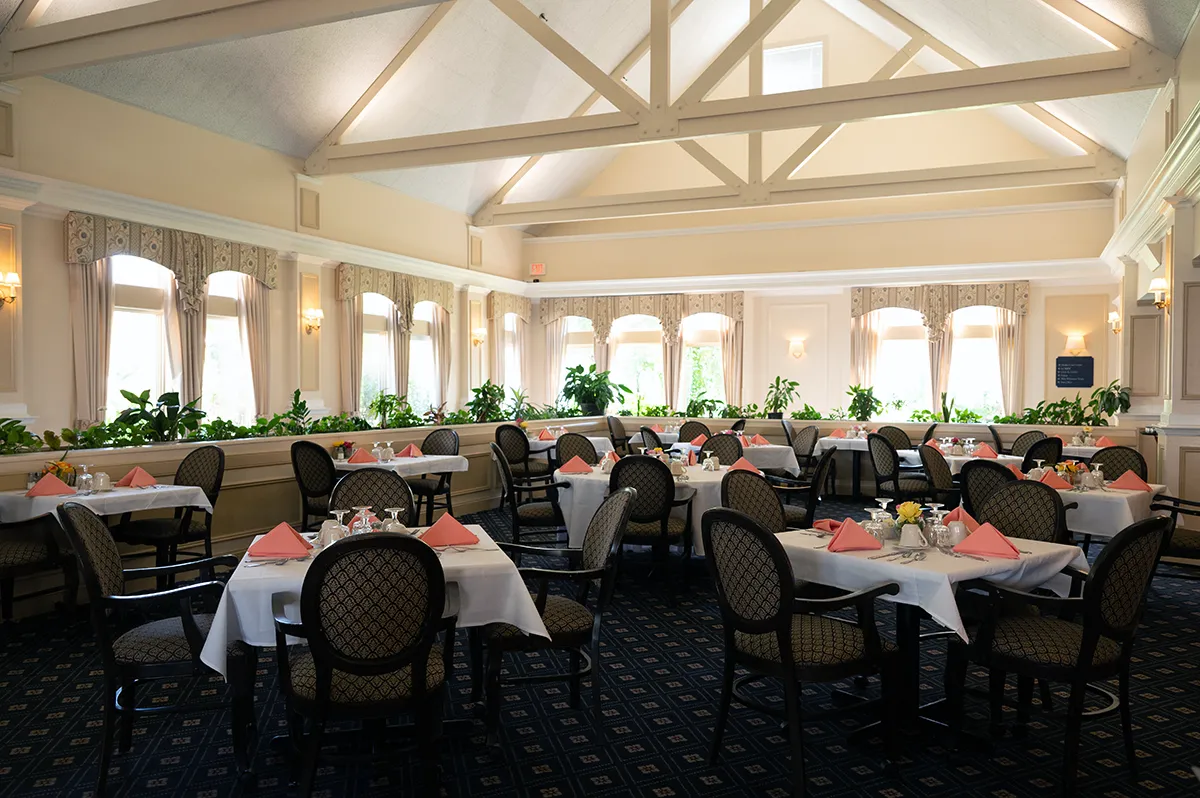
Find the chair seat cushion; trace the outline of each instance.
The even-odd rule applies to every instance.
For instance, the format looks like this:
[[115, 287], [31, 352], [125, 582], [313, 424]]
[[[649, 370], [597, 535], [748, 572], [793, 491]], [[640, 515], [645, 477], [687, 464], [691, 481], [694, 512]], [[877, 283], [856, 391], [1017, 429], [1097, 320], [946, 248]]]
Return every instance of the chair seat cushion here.
[[788, 528], [807, 528], [809, 525], [807, 507], [793, 504], [783, 504], [785, 523]]
[[[1081, 625], [1055, 618], [1033, 615], [1013, 615], [999, 618], [996, 624], [992, 644], [992, 654], [1044, 665], [1071, 668], [1077, 664], [1082, 643], [1083, 629]], [[1100, 637], [1092, 661], [1094, 666], [1114, 663], [1120, 658], [1121, 646], [1115, 641]]]
[[208, 534], [205, 524], [205, 513], [195, 512], [192, 516], [190, 527], [180, 535], [180, 520], [173, 518], [153, 518], [133, 520], [113, 529], [114, 540], [127, 543], [150, 545], [173, 540], [186, 541], [203, 540]]
[[542, 459], [532, 458], [524, 463], [516, 463], [511, 465], [512, 473], [517, 476], [543, 475], [551, 473], [549, 463]]
[[6, 541], [0, 538], [0, 568], [8, 568], [25, 566], [48, 562], [50, 555], [49, 549], [43, 541], [37, 540], [10, 540]]
[[[662, 527], [660, 521], [642, 522], [636, 522], [630, 521], [627, 525], [625, 538], [658, 538], [663, 536]], [[686, 531], [686, 522], [684, 518], [673, 515], [668, 517], [667, 526], [667, 537], [674, 537], [683, 535]]]
[[929, 484], [925, 479], [907, 478], [898, 479], [899, 491], [907, 493], [919, 493], [929, 490]]
[[[594, 618], [592, 611], [578, 602], [562, 596], [548, 595], [545, 609], [542, 615], [542, 619], [552, 639], [556, 641], [566, 638], [586, 637], [591, 635]], [[510, 638], [527, 637], [520, 629], [509, 624], [499, 623], [489, 627], [488, 632], [489, 636], [499, 638]], [[536, 646], [538, 638], [529, 637], [530, 642]]]
[[559, 522], [554, 509], [554, 505], [550, 502], [531, 502], [518, 505], [517, 510], [518, 518], [522, 524], [541, 526], [557, 526]]
[[306, 508], [310, 514], [328, 515], [329, 511], [329, 494], [322, 496], [311, 496], [304, 499]]
[[[414, 495], [430, 497], [438, 494], [438, 488], [442, 484], [440, 478], [413, 478], [406, 481]], [[448, 485], [441, 492], [448, 492]]]
[[[797, 614], [792, 617], [792, 648], [794, 661], [797, 667], [825, 667], [851, 664], [865, 660], [867, 656], [865, 640], [861, 629], [855, 624], [819, 615]], [[747, 655], [778, 663], [780, 659], [775, 632], [760, 634], [749, 634], [735, 631], [734, 637], [736, 649]], [[880, 638], [884, 651], [891, 651], [895, 648], [888, 640]]]
[[[193, 658], [184, 632], [181, 617], [174, 617], [148, 623], [131, 629], [115, 639], [113, 649], [117, 662], [143, 664], [186, 662]], [[194, 618], [201, 635], [206, 638], [214, 617], [209, 614], [194, 614]]]
[[1193, 529], [1177, 526], [1174, 531], [1168, 551], [1168, 555], [1176, 554], [1195, 558], [1200, 556], [1200, 529]]
[[[411, 698], [413, 694], [412, 667], [407, 666], [399, 670], [384, 674], [367, 676], [351, 674], [334, 670], [332, 676], [330, 699], [334, 705], [359, 705], [400, 701]], [[315, 701], [317, 686], [316, 666], [308, 648], [296, 647], [289, 652], [291, 687], [295, 696], [302, 700]], [[426, 667], [426, 690], [434, 691], [444, 684], [445, 676], [441, 646], [433, 645], [430, 651]]]

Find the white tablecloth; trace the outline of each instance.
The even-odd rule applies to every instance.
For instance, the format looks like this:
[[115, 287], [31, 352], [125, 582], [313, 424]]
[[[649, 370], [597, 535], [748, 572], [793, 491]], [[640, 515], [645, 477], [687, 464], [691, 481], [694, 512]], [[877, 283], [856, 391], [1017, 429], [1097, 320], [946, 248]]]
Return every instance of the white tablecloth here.
[[359, 464], [350, 463], [344, 460], [334, 460], [335, 468], [340, 471], [350, 471], [373, 467], [392, 470], [404, 477], [412, 477], [430, 473], [438, 474], [442, 473], [467, 472], [469, 464], [465, 457], [454, 455], [426, 455], [419, 457], [397, 458], [391, 461]]
[[[751, 463], [761, 469], [782, 469], [794, 475], [799, 475], [799, 465], [794, 450], [789, 446], [768, 444], [745, 446], [743, 450], [743, 456]], [[699, 451], [700, 447], [687, 443], [675, 443], [671, 448], [680, 451]]]
[[[559, 501], [567, 524], [570, 546], [577, 547], [581, 545], [589, 523], [607, 494], [610, 476], [598, 467], [589, 474], [564, 474], [560, 471], [555, 473], [555, 481], [565, 481], [571, 483], [571, 488], [558, 491]], [[677, 496], [688, 487], [696, 488], [696, 495], [692, 501], [693, 550], [698, 554], [703, 554], [701, 535], [701, 517], [706, 510], [720, 506], [721, 481], [728, 468], [723, 466], [719, 472], [705, 472], [699, 465], [687, 468], [689, 478], [687, 482], [676, 482]], [[686, 508], [677, 508], [674, 513], [683, 517]]]
[[1064, 457], [1081, 458], [1086, 459], [1091, 457], [1103, 447], [1093, 446], [1077, 446], [1065, 444], [1063, 448], [1063, 453]]
[[[614, 450], [611, 440], [606, 437], [598, 437], [586, 436], [593, 446], [598, 455], [602, 457], [607, 453]], [[546, 441], [530, 438], [529, 443], [531, 452], [535, 453], [539, 453], [555, 447], [558, 441]]]
[[186, 507], [194, 507], [211, 511], [211, 504], [202, 490], [196, 486], [159, 485], [143, 488], [117, 488], [101, 493], [66, 495], [27, 498], [24, 491], [12, 491], [0, 492], [0, 522], [11, 522], [27, 520], [46, 514], [55, 512], [58, 506], [69, 501], [85, 505], [101, 516], [118, 515], [129, 512]]
[[[950, 468], [952, 474], [959, 474], [964, 464], [973, 460], [982, 459], [977, 457], [961, 455], [944, 455], [945, 459]], [[1020, 467], [1023, 461], [1022, 457], [1001, 454], [994, 458], [989, 458], [1002, 465], [1006, 466], [1011, 464]]]
[[1067, 526], [1077, 539], [1085, 534], [1101, 538], [1111, 538], [1131, 524], [1149, 517], [1153, 497], [1166, 491], [1166, 485], [1151, 485], [1153, 492], [1116, 490], [1112, 489], [1079, 491], [1063, 490], [1058, 491], [1065, 505], [1076, 501], [1080, 507], [1066, 511]]
[[[924, 561], [907, 564], [890, 560], [868, 560], [882, 551], [866, 551], [831, 553], [824, 548], [830, 540], [799, 531], [788, 531], [777, 536], [788, 555], [795, 578], [854, 591], [893, 581], [900, 586], [899, 594], [889, 600], [922, 607], [934, 619], [966, 640], [967, 634], [955, 600], [956, 584], [972, 579], [984, 578], [996, 584], [1025, 590], [1044, 585], [1065, 593], [1070, 584], [1066, 578], [1052, 579], [1064, 566], [1073, 565], [1082, 570], [1087, 570], [1087, 561], [1079, 547], [1016, 539], [1013, 544], [1031, 554], [1021, 554], [1018, 560], [995, 558], [980, 559], [952, 557], [930, 548]], [[888, 542], [883, 551], [894, 550], [895, 543]]]
[[[679, 435], [676, 430], [675, 432], [660, 432], [656, 434], [664, 446], [671, 446], [679, 441]], [[630, 445], [635, 448], [645, 446], [640, 430], [633, 434], [630, 441]]]
[[[818, 440], [813, 453], [820, 456], [826, 449], [835, 448], [845, 451], [869, 452], [867, 438], [843, 438], [823, 437]], [[918, 453], [911, 449], [897, 450], [902, 464], [907, 465], [920, 465], [920, 458]]]
[[[498, 622], [509, 623], [528, 633], [545, 637], [549, 636], [527, 588], [511, 559], [500, 550], [480, 525], [466, 525], [480, 540], [479, 546], [464, 550], [446, 549], [439, 554], [448, 587], [457, 585], [459, 627], [477, 627]], [[225, 675], [227, 644], [237, 639], [256, 647], [274, 647], [275, 636], [271, 598], [274, 593], [289, 592], [299, 595], [311, 560], [293, 561], [281, 566], [265, 565], [249, 568], [245, 557], [228, 582], [201, 653], [201, 661]]]

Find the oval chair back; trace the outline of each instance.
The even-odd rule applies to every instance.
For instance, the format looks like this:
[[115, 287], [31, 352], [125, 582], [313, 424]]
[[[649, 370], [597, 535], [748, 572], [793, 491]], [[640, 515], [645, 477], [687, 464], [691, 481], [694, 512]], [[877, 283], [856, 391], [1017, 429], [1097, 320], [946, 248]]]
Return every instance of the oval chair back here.
[[990, 523], [1007, 537], [1063, 544], [1069, 543], [1070, 535], [1066, 522], [1064, 505], [1058, 491], [1035, 481], [1019, 481], [1014, 478], [1012, 482], [995, 490], [982, 502], [978, 515], [972, 514], [979, 523]]
[[708, 452], [713, 452], [723, 465], [729, 465], [735, 462], [743, 456], [743, 448], [740, 440], [735, 434], [719, 433], [708, 438], [701, 447], [697, 458], [702, 462]]
[[1152, 517], [1132, 524], [1112, 539], [1099, 554], [1088, 574], [1084, 594], [1084, 641], [1089, 641], [1089, 632], [1123, 643], [1125, 656], [1129, 655], [1132, 642], [1145, 607], [1146, 595], [1160, 556], [1170, 534], [1171, 519], [1167, 517]]
[[712, 434], [708, 426], [701, 422], [696, 420], [688, 420], [680, 427], [679, 434], [679, 442], [690, 442], [700, 435], [710, 438]]
[[882, 495], [886, 492], [895, 495], [899, 488], [899, 456], [896, 448], [889, 438], [879, 433], [869, 433], [868, 438], [868, 448], [874, 470], [877, 487]]
[[948, 496], [957, 490], [950, 467], [939, 449], [922, 444], [917, 448], [922, 464], [922, 468], [932, 489], [941, 497]]
[[992, 425], [988, 425], [988, 429], [992, 438], [995, 451], [999, 454], [1005, 451], [1002, 445], [1001, 437], [996, 427]]
[[600, 460], [593, 444], [587, 437], [577, 433], [565, 433], [558, 438], [557, 445], [557, 459], [560, 466], [568, 462], [574, 457], [578, 457], [589, 465], [596, 465]]
[[621, 459], [615, 464], [610, 474], [609, 488], [610, 494], [626, 487], [633, 488], [636, 494], [631, 504], [630, 520], [639, 523], [663, 521], [669, 516], [675, 496], [675, 483], [668, 466], [656, 458], [642, 455], [632, 455]]
[[497, 427], [495, 433], [495, 441], [511, 467], [525, 464], [530, 459], [530, 447], [528, 438], [524, 430], [514, 424], [502, 424]]
[[420, 447], [422, 454], [444, 456], [458, 456], [460, 449], [460, 439], [457, 431], [447, 428], [442, 428], [429, 433], [423, 441]]
[[827, 482], [834, 463], [833, 459], [837, 448], [832, 448], [823, 452], [819, 458], [813, 470], [811, 478], [806, 489], [805, 504], [805, 523], [810, 527], [816, 519], [816, 512], [821, 500], [822, 492]]
[[730, 427], [731, 431], [736, 432], [742, 432], [745, 428], [747, 422], [747, 418], [739, 418]]
[[803, 473], [812, 463], [816, 445], [820, 435], [819, 428], [815, 425], [808, 425], [796, 432], [789, 441], [797, 460], [799, 466]]
[[748, 471], [727, 471], [722, 480], [721, 487], [721, 506], [740, 512], [753, 519], [764, 528], [776, 534], [786, 530], [786, 521], [782, 504], [776, 491], [764, 476]]
[[774, 634], [783, 665], [792, 665], [791, 620], [795, 581], [787, 555], [773, 533], [746, 514], [728, 508], [715, 508], [706, 511], [702, 519], [702, 535], [708, 564], [716, 589], [727, 644], [732, 650], [736, 634], [751, 635]]
[[1037, 466], [1037, 460], [1043, 461], [1044, 466], [1052, 466], [1062, 461], [1063, 441], [1057, 437], [1048, 437], [1034, 442], [1025, 453], [1021, 469], [1024, 473]]
[[886, 425], [878, 428], [875, 433], [886, 438], [897, 451], [909, 449], [913, 448], [913, 444], [907, 433], [897, 427], [890, 425]]
[[934, 423], [929, 426], [924, 433], [921, 440], [921, 444], [927, 442], [935, 437], [938, 424]]
[[410, 488], [400, 475], [388, 469], [370, 467], [349, 472], [337, 483], [330, 498], [329, 511], [350, 511], [359, 506], [370, 506], [373, 514], [381, 520], [387, 518], [385, 511], [391, 508], [400, 508], [399, 520], [407, 526], [413, 526], [418, 522], [414, 497]]
[[982, 459], [972, 459], [964, 464], [960, 474], [962, 504], [967, 513], [977, 518], [976, 513], [982, 509], [986, 501], [994, 492], [1007, 485], [1017, 481], [1016, 476], [1006, 467], [992, 460]]
[[789, 419], [779, 419], [785, 436], [786, 445], [791, 446], [795, 433], [794, 426]]
[[1090, 461], [1093, 467], [1099, 465], [1107, 479], [1115, 479], [1127, 472], [1131, 471], [1144, 480], [1148, 480], [1148, 468], [1145, 458], [1136, 450], [1130, 447], [1122, 446], [1109, 446], [1101, 449], [1094, 454]]
[[1020, 457], [1024, 457], [1034, 443], [1043, 440], [1047, 437], [1045, 433], [1040, 430], [1029, 430], [1018, 436], [1014, 441], [1011, 450], [1012, 455]]
[[630, 437], [626, 431], [623, 423], [618, 416], [606, 416], [606, 421], [610, 439], [616, 451], [629, 451], [628, 446]]
[[310, 515], [322, 519], [328, 508], [328, 499], [337, 480], [337, 474], [332, 457], [325, 448], [311, 441], [300, 440], [293, 443], [291, 447], [291, 460], [294, 474], [302, 500], [302, 530], [307, 529]]
[[651, 450], [656, 449], [665, 449], [664, 444], [655, 431], [648, 426], [640, 426], [640, 432], [643, 446], [647, 449]]
[[[636, 494], [636, 489], [625, 487], [609, 494], [593, 515], [586, 530], [581, 547], [581, 570], [603, 570], [605, 575], [600, 578], [598, 605], [602, 608], [607, 605], [615, 585], [615, 572], [617, 561]], [[589, 583], [583, 583], [579, 599], [582, 604], [586, 598], [586, 590]]]

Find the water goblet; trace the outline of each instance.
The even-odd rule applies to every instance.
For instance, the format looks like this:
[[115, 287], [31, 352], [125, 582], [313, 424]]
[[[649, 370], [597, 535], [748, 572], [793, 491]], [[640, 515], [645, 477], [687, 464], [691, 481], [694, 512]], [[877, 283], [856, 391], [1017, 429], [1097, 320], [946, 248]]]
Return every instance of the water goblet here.
[[874, 499], [880, 506], [880, 510], [886, 514], [888, 505], [892, 502], [892, 499], [884, 497], [878, 497]]
[[1043, 463], [1046, 461], [1043, 459], [1035, 459], [1034, 461], [1036, 466], [1039, 470], [1043, 469]]
[[374, 458], [378, 461], [382, 456], [382, 448], [380, 442], [373, 442], [371, 453]]
[[93, 475], [88, 471], [89, 465], [81, 464], [78, 466], [79, 470], [77, 481], [78, 492], [82, 495], [88, 495], [92, 492], [93, 480]]
[[399, 514], [403, 508], [385, 508], [385, 510], [390, 516], [383, 526], [383, 531], [387, 532], [408, 534], [409, 530], [399, 519]]
[[368, 506], [354, 506], [355, 515], [350, 524], [350, 531], [351, 535], [372, 532], [372, 525], [370, 519], [372, 507]]

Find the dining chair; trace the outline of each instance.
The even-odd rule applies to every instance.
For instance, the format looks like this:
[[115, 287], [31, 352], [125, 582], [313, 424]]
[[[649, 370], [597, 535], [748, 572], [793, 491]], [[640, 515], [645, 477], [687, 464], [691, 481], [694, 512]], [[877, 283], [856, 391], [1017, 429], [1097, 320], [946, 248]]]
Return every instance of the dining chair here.
[[[225, 466], [224, 450], [216, 446], [207, 445], [197, 448], [185, 456], [175, 471], [174, 484], [201, 488], [213, 510], [188, 507], [176, 509], [172, 518], [149, 518], [132, 520], [132, 513], [123, 514], [113, 533], [116, 540], [123, 543], [155, 547], [157, 567], [173, 564], [177, 561], [180, 546], [203, 541], [205, 559], [213, 556], [211, 539], [213, 516], [222, 485]], [[159, 588], [166, 587], [172, 580], [168, 573]]]
[[[536, 567], [518, 567], [521, 577], [537, 581], [537, 592], [531, 597], [550, 635], [549, 639], [527, 634], [509, 624], [493, 624], [482, 631], [487, 653], [486, 682], [477, 661], [472, 681], [473, 701], [478, 702], [482, 685], [486, 684], [485, 714], [489, 743], [498, 744], [502, 686], [519, 683], [568, 680], [570, 684], [570, 707], [579, 708], [582, 678], [591, 678], [593, 722], [598, 729], [602, 721], [600, 638], [604, 614], [612, 598], [615, 582], [617, 562], [635, 496], [634, 488], [625, 487], [611, 493], [594, 513], [579, 548], [541, 547], [503, 543], [496, 544], [519, 561], [522, 554], [565, 559], [571, 568], [564, 570]], [[531, 675], [502, 677], [503, 655], [508, 652], [533, 652], [537, 651], [566, 651], [570, 656], [569, 672], [539, 672]], [[551, 581], [569, 586], [567, 595], [551, 594], [549, 588]], [[475, 633], [471, 649], [477, 650], [480, 634]], [[588, 600], [595, 587], [594, 599]]]
[[979, 523], [990, 523], [1007, 537], [1062, 544], [1069, 544], [1071, 535], [1067, 527], [1064, 503], [1058, 491], [1037, 481], [1015, 480], [997, 488], [977, 506], [978, 514], [971, 513]]
[[[817, 460], [814, 455], [816, 444], [819, 438], [819, 428], [815, 425], [807, 425], [798, 431], [794, 431], [788, 440], [788, 444], [793, 450], [802, 478], [809, 476]], [[786, 473], [777, 473], [773, 470], [768, 472], [772, 476], [786, 476]], [[783, 423], [788, 423], [785, 419]]]
[[1057, 437], [1047, 437], [1032, 443], [1024, 455], [1021, 468], [1024, 473], [1036, 467], [1039, 460], [1043, 462], [1044, 466], [1053, 466], [1062, 461], [1063, 441]]
[[719, 433], [708, 438], [697, 453], [698, 461], [702, 462], [709, 452], [719, 459], [720, 463], [724, 465], [731, 465], [743, 456], [743, 448], [741, 442], [737, 436], [733, 434]]
[[1010, 469], [994, 460], [976, 458], [965, 462], [959, 475], [962, 506], [966, 512], [974, 517], [976, 512], [981, 508], [992, 493], [1004, 486], [1017, 481], [1016, 477]]
[[725, 473], [721, 485], [721, 506], [741, 512], [769, 531], [778, 534], [789, 528], [780, 496], [764, 476], [745, 470], [730, 471]]
[[293, 471], [301, 497], [302, 510], [301, 531], [309, 531], [312, 524], [319, 527], [329, 512], [329, 498], [337, 479], [337, 474], [332, 457], [326, 448], [311, 441], [299, 440], [292, 444], [290, 452]]
[[418, 525], [419, 519], [413, 494], [407, 483], [399, 474], [389, 469], [370, 467], [348, 472], [335, 486], [329, 502], [329, 512], [340, 511], [352, 512], [355, 507], [370, 507], [373, 514], [381, 520], [386, 518], [385, 510], [400, 509], [399, 520], [406, 526]]
[[642, 444], [647, 450], [660, 449], [667, 450], [658, 434], [650, 427], [644, 425], [640, 427], [640, 433]]
[[782, 429], [784, 433], [786, 446], [792, 446], [792, 441], [795, 434], [795, 430], [794, 426], [789, 419], [783, 418], [780, 421]]
[[747, 418], [739, 418], [731, 425], [730, 430], [733, 432], [740, 432], [744, 431], [747, 422]]
[[575, 457], [579, 458], [589, 465], [596, 466], [600, 459], [593, 444], [586, 436], [576, 433], [565, 433], [559, 437], [556, 448], [557, 452], [556, 460], [560, 467]]
[[17, 596], [15, 592], [16, 581], [20, 578], [56, 569], [63, 573], [63, 608], [69, 616], [75, 608], [78, 591], [78, 571], [68, 548], [60, 543], [60, 527], [52, 515], [46, 514], [28, 520], [0, 523], [0, 621], [7, 625], [12, 619], [15, 601], [46, 595], [59, 589], [55, 587], [36, 590]]
[[902, 476], [898, 452], [892, 442], [882, 434], [871, 432], [868, 436], [868, 447], [875, 475], [877, 495], [889, 497], [899, 502], [910, 500], [922, 500], [929, 494], [930, 483], [922, 477]]
[[631, 453], [630, 444], [630, 437], [627, 433], [623, 423], [619, 417], [610, 415], [606, 417], [606, 421], [609, 432], [609, 436], [615, 451], [619, 452], [623, 451], [627, 453]]
[[[677, 487], [668, 466], [656, 458], [643, 455], [635, 455], [620, 459], [610, 472], [609, 487], [611, 493], [626, 487], [634, 488], [636, 494], [633, 500], [624, 540], [625, 545], [650, 545], [656, 565], [665, 566], [669, 559], [669, 549], [672, 543], [680, 543], [681, 551], [682, 583], [685, 589], [690, 583], [689, 571], [692, 548], [692, 506], [697, 490], [692, 487]], [[672, 513], [676, 508], [684, 508], [684, 517]]]
[[[1079, 589], [1069, 598], [1025, 592], [980, 580], [963, 585], [987, 593], [991, 609], [968, 644], [954, 639], [949, 647], [947, 684], [952, 746], [961, 732], [965, 678], [969, 661], [987, 668], [1002, 687], [1007, 673], [1070, 684], [1063, 755], [1062, 786], [1065, 795], [1075, 795], [1078, 751], [1088, 683], [1118, 678], [1119, 707], [1127, 761], [1132, 773], [1137, 767], [1132, 725], [1130, 668], [1133, 646], [1145, 605], [1146, 595], [1172, 524], [1168, 517], [1154, 517], [1134, 523], [1111, 540], [1086, 574], [1072, 573]], [[1032, 680], [1018, 681], [1018, 726], [1025, 730], [1032, 698]], [[1038, 614], [1013, 611], [1014, 606], [1036, 607]], [[993, 702], [993, 717], [1000, 708]]]
[[1008, 453], [1003, 446], [1001, 436], [998, 429], [993, 425], [988, 425], [989, 432], [992, 438], [994, 450], [999, 454], [1004, 453]]
[[[449, 514], [453, 513], [451, 492], [453, 474], [448, 471], [438, 474], [424, 474], [419, 477], [405, 480], [416, 499], [416, 510], [418, 517], [424, 507], [426, 525], [432, 525], [434, 509], [442, 508]], [[458, 456], [460, 449], [460, 441], [458, 432], [452, 429], [442, 428], [430, 432], [419, 447], [423, 455]]]
[[[356, 720], [367, 734], [382, 732], [388, 719], [410, 712], [415, 718], [414, 735], [423, 760], [426, 794], [438, 794], [441, 716], [447, 695], [446, 681], [453, 657], [455, 617], [444, 618], [447, 588], [438, 553], [415, 537], [393, 533], [379, 533], [342, 539], [325, 548], [307, 569], [299, 596], [279, 592], [272, 596], [280, 690], [285, 700], [293, 769], [299, 771], [299, 795], [311, 796], [327, 723]], [[381, 757], [395, 758], [395, 750], [378, 739], [357, 748]], [[300, 621], [289, 620], [289, 606], [298, 604]], [[300, 638], [307, 645], [288, 645], [289, 638]], [[437, 634], [444, 633], [444, 646], [436, 645]], [[308, 720], [307, 740], [303, 727]]]
[[935, 438], [938, 425], [937, 423], [932, 423], [923, 434], [921, 441], [922, 444], [927, 442]]
[[679, 441], [684, 442], [690, 442], [700, 435], [707, 437], [711, 437], [712, 433], [707, 425], [697, 420], [688, 420], [679, 428]]
[[523, 481], [533, 478], [549, 476], [551, 470], [549, 458], [543, 459], [532, 456], [529, 440], [524, 429], [514, 424], [502, 424], [497, 426], [495, 433], [495, 441], [508, 461], [511, 470], [516, 480]]
[[[500, 473], [503, 501], [508, 503], [513, 543], [521, 544], [523, 535], [527, 539], [534, 537], [540, 539], [548, 535], [552, 542], [567, 531], [564, 516], [558, 502], [558, 490], [571, 488], [568, 481], [535, 484], [517, 482], [502, 451], [493, 441], [489, 445]], [[545, 492], [545, 498], [534, 498], [532, 494]]]
[[[716, 588], [724, 635], [724, 659], [722, 689], [710, 752], [710, 765], [717, 764], [732, 701], [745, 702], [735, 689], [735, 672], [740, 666], [753, 676], [777, 679], [784, 685], [783, 711], [792, 761], [792, 796], [804, 796], [805, 782], [801, 700], [804, 682], [834, 682], [857, 676], [881, 675], [887, 709], [895, 710], [896, 648], [880, 636], [874, 618], [875, 599], [900, 592], [895, 582], [829, 599], [796, 597], [792, 568], [777, 536], [745, 514], [727, 508], [714, 508], [703, 514], [702, 532], [708, 566]], [[895, 724], [884, 721], [883, 727], [890, 753], [895, 751]], [[832, 617], [826, 613], [853, 608], [858, 613], [855, 622]]]
[[940, 450], [923, 444], [916, 447], [922, 463], [922, 470], [929, 482], [931, 498], [938, 502], [948, 505], [957, 506], [960, 500], [960, 492], [948, 463]]
[[1018, 436], [1014, 441], [1011, 448], [1008, 453], [1018, 457], [1024, 457], [1034, 443], [1047, 438], [1046, 434], [1040, 430], [1029, 430]]
[[1091, 467], [1101, 466], [1103, 472], [1107, 479], [1115, 479], [1127, 472], [1131, 471], [1143, 480], [1149, 479], [1148, 468], [1145, 458], [1135, 449], [1125, 446], [1112, 446], [1099, 449], [1090, 459]]
[[913, 448], [913, 444], [908, 434], [898, 427], [890, 425], [882, 425], [874, 433], [884, 437], [891, 443], [893, 447], [899, 451], [905, 450]]
[[1172, 531], [1164, 549], [1163, 556], [1173, 558], [1168, 570], [1160, 570], [1155, 574], [1160, 577], [1190, 581], [1200, 581], [1200, 570], [1195, 563], [1200, 560], [1200, 520], [1189, 527], [1180, 526], [1178, 522], [1180, 517], [1200, 519], [1200, 502], [1173, 497], [1160, 494], [1154, 498], [1150, 511], [1169, 516], [1172, 521]]
[[[228, 569], [225, 576], [239, 565], [237, 556], [226, 556], [198, 559], [152, 568], [122, 569], [121, 557], [109, 526], [87, 506], [69, 501], [59, 507], [56, 513], [76, 558], [88, 603], [101, 666], [103, 722], [96, 795], [105, 795], [114, 740], [123, 754], [132, 747], [134, 722], [138, 715], [159, 714], [176, 708], [154, 702], [155, 706], [138, 706], [137, 693], [149, 681], [201, 677], [208, 683], [215, 672], [200, 660], [200, 653], [214, 619], [212, 614], [226, 586], [216, 569]], [[242, 642], [231, 642], [226, 651], [228, 676], [233, 701], [188, 706], [188, 710], [231, 710], [233, 754], [240, 773], [249, 769], [249, 747], [255, 728], [253, 691], [258, 656]], [[176, 575], [198, 573], [200, 581], [153, 592], [127, 593], [127, 581]], [[208, 604], [208, 613], [194, 612], [194, 604]], [[159, 618], [146, 623], [145, 617]]]
[[[834, 466], [836, 450], [831, 448], [822, 453], [808, 479], [792, 479], [788, 477], [767, 476], [781, 500], [788, 528], [811, 528], [816, 519], [816, 514], [825, 485], [829, 480]], [[800, 498], [804, 503], [800, 505], [787, 499]]]

